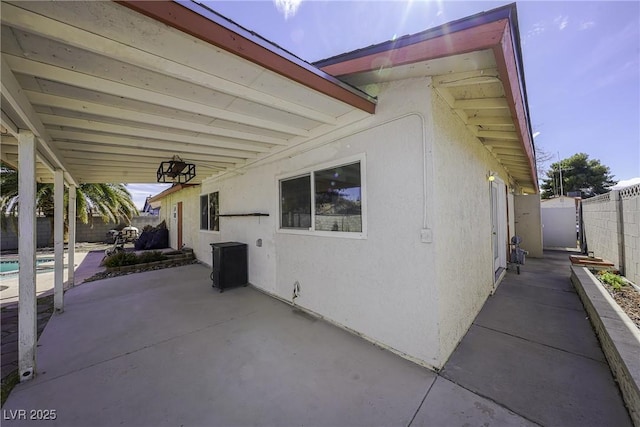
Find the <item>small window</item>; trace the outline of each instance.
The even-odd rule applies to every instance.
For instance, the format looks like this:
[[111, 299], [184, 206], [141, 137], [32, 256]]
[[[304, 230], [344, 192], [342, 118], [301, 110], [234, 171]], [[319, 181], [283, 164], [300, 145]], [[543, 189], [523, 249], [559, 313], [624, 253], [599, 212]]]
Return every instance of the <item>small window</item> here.
[[323, 232], [363, 233], [362, 194], [362, 174], [361, 161], [314, 171], [307, 175], [301, 176], [280, 181], [280, 229], [296, 229]]
[[302, 229], [309, 229], [311, 226], [311, 208], [310, 175], [290, 179], [281, 181], [280, 195], [281, 197], [281, 228]]
[[361, 197], [361, 186], [360, 163], [346, 165], [314, 172], [315, 194], [315, 230], [325, 231], [362, 232]]
[[200, 230], [206, 230], [219, 231], [219, 192], [214, 192], [200, 196]]

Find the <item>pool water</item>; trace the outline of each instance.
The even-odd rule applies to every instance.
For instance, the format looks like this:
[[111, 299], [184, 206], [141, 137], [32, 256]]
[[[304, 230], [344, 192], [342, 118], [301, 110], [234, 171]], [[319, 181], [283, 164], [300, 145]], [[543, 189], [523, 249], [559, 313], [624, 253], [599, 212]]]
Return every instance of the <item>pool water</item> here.
[[[9, 261], [0, 261], [0, 274], [4, 273], [8, 273], [17, 272], [19, 269], [19, 261], [15, 260]], [[52, 258], [45, 258], [36, 260], [36, 265], [53, 262], [55, 260]]]

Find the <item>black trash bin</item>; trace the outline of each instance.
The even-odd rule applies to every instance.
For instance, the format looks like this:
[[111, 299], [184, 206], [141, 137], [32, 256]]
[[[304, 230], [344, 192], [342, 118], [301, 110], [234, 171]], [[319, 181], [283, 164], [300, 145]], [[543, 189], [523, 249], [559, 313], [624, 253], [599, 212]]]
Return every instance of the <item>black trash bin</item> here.
[[247, 244], [236, 242], [223, 242], [221, 243], [212, 243], [212, 262], [213, 270], [210, 276], [212, 281], [212, 287], [217, 287], [222, 292], [229, 287], [248, 285]]

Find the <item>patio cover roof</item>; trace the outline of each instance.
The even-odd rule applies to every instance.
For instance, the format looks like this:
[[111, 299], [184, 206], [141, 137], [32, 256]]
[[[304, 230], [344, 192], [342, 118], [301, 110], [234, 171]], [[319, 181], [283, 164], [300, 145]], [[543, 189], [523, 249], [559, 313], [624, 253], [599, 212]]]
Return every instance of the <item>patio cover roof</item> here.
[[111, 2], [3, 2], [1, 18], [2, 24], [2, 161], [18, 167], [17, 132], [22, 129], [32, 131], [38, 138], [36, 178], [40, 182], [53, 182], [52, 169], [63, 169], [67, 182], [80, 183], [124, 182], [155, 182], [158, 165], [176, 155], [196, 165], [197, 177], [190, 183], [197, 183], [208, 176], [244, 165], [250, 161], [311, 139], [372, 114], [375, 110], [375, 99], [329, 75], [196, 3], [131, 1]]
[[319, 61], [314, 64], [322, 70], [375, 95], [378, 83], [408, 78], [432, 76], [432, 84], [435, 89], [467, 127], [508, 171], [514, 181], [527, 193], [538, 193], [534, 145], [530, 121], [519, 37], [516, 4], [511, 4], [418, 33]]
[[432, 76], [435, 89], [526, 192], [538, 192], [534, 151], [526, 97], [515, 5], [502, 7], [416, 34], [324, 60], [312, 65], [197, 3], [132, 1], [104, 2], [39, 2], [2, 2], [2, 143], [0, 151], [1, 160], [18, 167], [16, 135], [20, 129], [30, 130], [38, 137], [36, 178], [40, 182], [53, 182], [52, 169], [64, 169], [66, 182], [155, 182], [158, 165], [176, 155], [196, 165], [197, 175], [192, 184], [212, 175], [237, 168], [357, 121], [375, 112], [376, 83], [403, 78]]

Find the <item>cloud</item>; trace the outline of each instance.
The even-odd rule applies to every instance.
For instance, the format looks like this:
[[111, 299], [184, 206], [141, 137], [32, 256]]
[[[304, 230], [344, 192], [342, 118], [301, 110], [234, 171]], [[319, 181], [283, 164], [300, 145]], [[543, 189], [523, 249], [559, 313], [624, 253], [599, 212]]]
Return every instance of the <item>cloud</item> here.
[[545, 32], [546, 28], [544, 22], [538, 22], [533, 24], [532, 28], [527, 31], [523, 39], [523, 42], [534, 37], [539, 35]]
[[579, 30], [584, 31], [582, 30], [587, 30], [595, 26], [595, 22], [593, 21], [584, 21], [580, 23]]
[[283, 13], [286, 21], [290, 17], [294, 17], [296, 13], [302, 1], [303, 0], [273, 0], [279, 12]]
[[554, 23], [558, 28], [561, 31], [565, 29], [568, 25], [569, 21], [568, 16], [564, 16], [560, 15], [554, 19]]
[[142, 209], [144, 205], [147, 196], [155, 195], [161, 192], [165, 189], [171, 186], [171, 184], [127, 184], [127, 190], [131, 193], [132, 199], [134, 203], [138, 209]]

